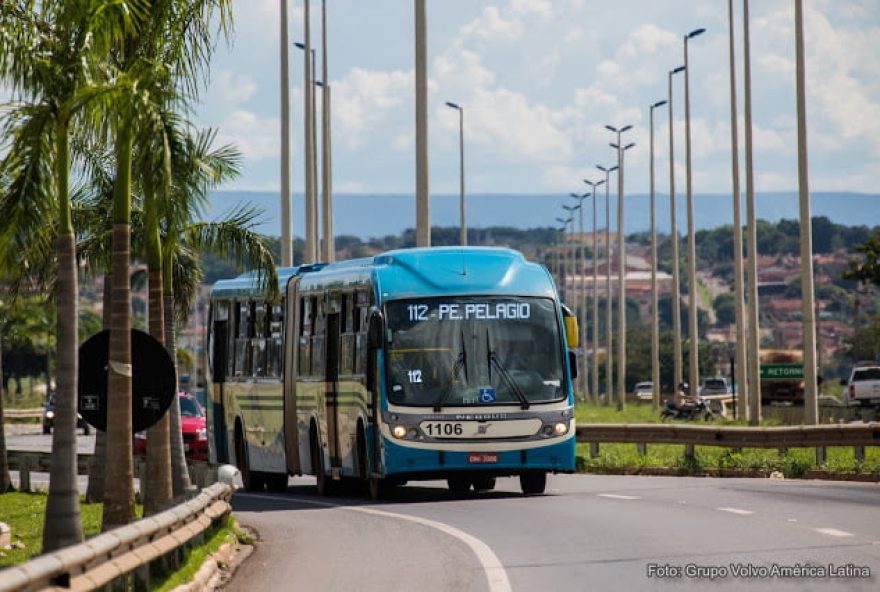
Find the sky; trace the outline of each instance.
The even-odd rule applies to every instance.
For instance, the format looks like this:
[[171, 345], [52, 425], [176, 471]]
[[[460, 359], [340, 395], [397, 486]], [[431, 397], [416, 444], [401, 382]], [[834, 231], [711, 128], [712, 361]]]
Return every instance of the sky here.
[[[667, 71], [683, 63], [683, 34], [704, 26], [706, 33], [691, 40], [689, 54], [694, 192], [729, 193], [731, 189], [731, 152], [727, 1], [721, 0], [496, 0], [428, 0], [429, 162], [431, 193], [458, 193], [458, 114], [443, 103], [450, 100], [464, 107], [467, 192], [472, 193], [567, 193], [586, 191], [583, 179], [600, 179], [595, 164], [612, 165], [617, 161], [606, 124], [634, 126], [623, 138], [637, 145], [626, 153], [626, 191], [643, 194], [649, 190], [649, 104], [667, 98]], [[415, 193], [414, 36], [413, 0], [328, 0], [329, 79], [332, 87], [333, 171], [335, 193]], [[880, 4], [877, 0], [806, 0], [805, 17], [810, 190], [876, 193], [880, 171]], [[221, 42], [213, 62], [211, 81], [195, 110], [199, 125], [217, 127], [219, 141], [236, 143], [245, 155], [244, 174], [227, 189], [276, 191], [279, 187], [279, 0], [240, 0], [234, 3], [235, 33], [231, 46]], [[755, 184], [757, 192], [797, 190], [797, 147], [793, 0], [761, 0], [750, 2]], [[290, 56], [293, 191], [303, 191], [303, 54], [293, 47]], [[679, 74], [673, 84], [676, 187], [684, 190], [684, 80]], [[655, 109], [655, 166], [658, 191], [668, 192], [668, 111]], [[744, 146], [743, 123], [742, 1], [734, 1], [740, 147]], [[289, 41], [303, 39], [302, 0], [289, 1]], [[320, 43], [320, 2], [312, 2], [312, 44]]]

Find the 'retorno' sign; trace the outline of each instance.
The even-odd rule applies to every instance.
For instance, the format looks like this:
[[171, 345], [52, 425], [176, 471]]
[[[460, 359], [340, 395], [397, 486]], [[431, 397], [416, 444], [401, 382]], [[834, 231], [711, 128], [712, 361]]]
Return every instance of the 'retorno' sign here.
[[[176, 393], [176, 376], [173, 362], [165, 348], [154, 338], [145, 332], [131, 329], [132, 419], [134, 433], [154, 425], [167, 410]], [[107, 423], [107, 381], [109, 361], [109, 331], [105, 330], [92, 336], [79, 347], [78, 395], [77, 410], [84, 419], [98, 430], [106, 431]]]

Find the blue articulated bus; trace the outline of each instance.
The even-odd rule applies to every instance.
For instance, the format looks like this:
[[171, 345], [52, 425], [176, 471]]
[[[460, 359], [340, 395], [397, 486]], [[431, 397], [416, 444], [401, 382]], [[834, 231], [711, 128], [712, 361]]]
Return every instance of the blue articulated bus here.
[[314, 474], [320, 494], [330, 493], [342, 479], [357, 479], [367, 485], [372, 498], [384, 497], [409, 480], [446, 479], [453, 492], [493, 489], [497, 476], [519, 476], [524, 494], [543, 493], [547, 474], [575, 470], [574, 355], [578, 333], [576, 320], [560, 301], [548, 270], [509, 249], [460, 247], [395, 250], [364, 259], [279, 269], [281, 302], [268, 302], [254, 272], [216, 283], [212, 289], [209, 326], [209, 440], [211, 461], [238, 465], [247, 489], [284, 490], [289, 475]]

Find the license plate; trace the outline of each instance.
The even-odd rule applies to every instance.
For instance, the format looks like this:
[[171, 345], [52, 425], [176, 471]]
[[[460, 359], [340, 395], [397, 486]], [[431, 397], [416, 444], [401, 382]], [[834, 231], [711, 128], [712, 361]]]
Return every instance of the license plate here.
[[496, 453], [469, 453], [468, 458], [468, 462], [471, 464], [494, 464], [499, 462], [499, 455]]

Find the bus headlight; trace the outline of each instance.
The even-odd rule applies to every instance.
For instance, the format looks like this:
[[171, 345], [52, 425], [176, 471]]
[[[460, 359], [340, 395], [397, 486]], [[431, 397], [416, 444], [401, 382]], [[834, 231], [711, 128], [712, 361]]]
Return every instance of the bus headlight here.
[[560, 436], [566, 434], [569, 428], [569, 424], [564, 422], [559, 422], [554, 425], [554, 431], [555, 435]]
[[392, 434], [395, 438], [402, 439], [406, 438], [407, 432], [407, 427], [400, 425], [396, 425], [391, 429]]

